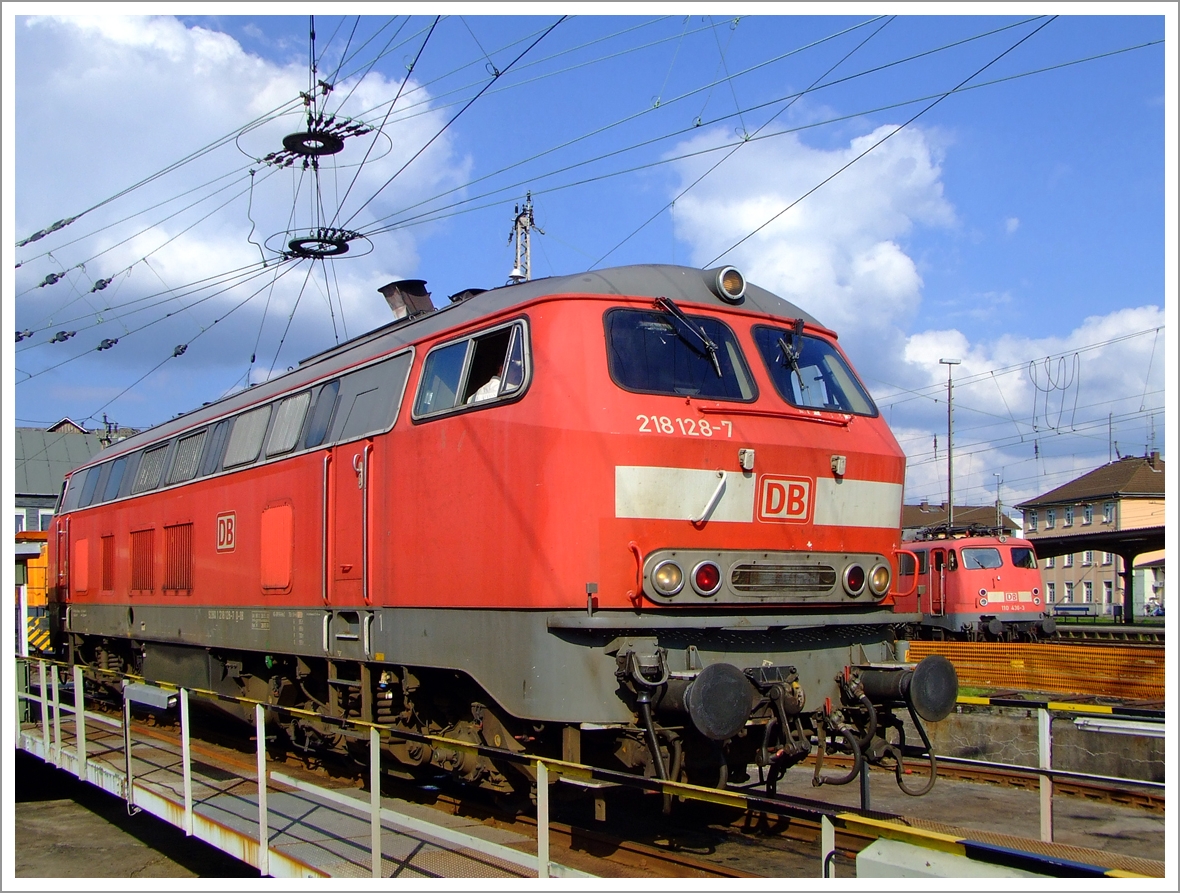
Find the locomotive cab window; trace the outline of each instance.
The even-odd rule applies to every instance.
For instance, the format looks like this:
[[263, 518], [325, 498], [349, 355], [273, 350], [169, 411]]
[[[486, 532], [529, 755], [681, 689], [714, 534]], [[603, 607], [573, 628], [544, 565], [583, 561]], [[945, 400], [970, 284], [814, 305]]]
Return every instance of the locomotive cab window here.
[[606, 312], [605, 323], [609, 369], [612, 379], [623, 389], [634, 392], [744, 402], [757, 400], [757, 390], [733, 331], [724, 322], [713, 317], [678, 315], [658, 309], [651, 310], [616, 308]]
[[965, 546], [962, 550], [962, 559], [964, 568], [969, 570], [978, 569], [997, 569], [1003, 566], [1003, 562], [998, 548], [991, 547], [983, 548], [978, 547], [970, 548]]
[[528, 366], [524, 323], [517, 322], [483, 334], [436, 348], [427, 355], [412, 416], [419, 418], [469, 406], [505, 400], [520, 393], [527, 380]]
[[754, 337], [765, 364], [779, 394], [792, 406], [805, 409], [814, 409], [876, 417], [878, 410], [866, 391], [834, 345], [822, 338], [799, 334], [795, 331], [764, 326], [754, 326]]
[[1027, 569], [1037, 569], [1037, 561], [1034, 550], [1029, 547], [1012, 547], [1011, 552], [1012, 562], [1015, 567]]
[[[906, 553], [901, 553], [899, 559], [899, 576], [912, 576], [915, 571], [915, 565], [914, 558]], [[923, 550], [914, 550], [914, 553], [917, 557], [917, 572], [920, 574], [926, 574], [928, 570], [928, 553]]]

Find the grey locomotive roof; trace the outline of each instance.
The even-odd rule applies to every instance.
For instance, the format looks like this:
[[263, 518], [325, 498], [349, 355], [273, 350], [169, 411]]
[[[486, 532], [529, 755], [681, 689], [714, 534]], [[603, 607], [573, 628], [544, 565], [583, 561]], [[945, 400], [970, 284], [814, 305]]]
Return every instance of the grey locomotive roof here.
[[[535, 280], [496, 288], [423, 316], [391, 323], [309, 358], [288, 373], [185, 414], [120, 442], [105, 450], [103, 458], [125, 454], [152, 443], [328, 377], [434, 335], [443, 330], [477, 320], [548, 295], [573, 294], [666, 297], [680, 303], [732, 308], [709, 288], [717, 271], [670, 265], [634, 265]], [[799, 318], [820, 326], [815, 318], [765, 289], [748, 282], [739, 308], [791, 320]]]

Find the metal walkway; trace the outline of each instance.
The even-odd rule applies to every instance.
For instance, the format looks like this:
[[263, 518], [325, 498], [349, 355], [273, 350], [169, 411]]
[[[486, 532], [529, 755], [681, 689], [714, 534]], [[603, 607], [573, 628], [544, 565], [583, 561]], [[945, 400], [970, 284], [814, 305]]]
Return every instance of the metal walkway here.
[[[128, 802], [128, 810], [148, 812], [273, 877], [525, 878], [538, 876], [537, 840], [411, 803], [385, 800], [358, 789], [333, 790], [266, 768], [264, 787], [257, 780], [191, 757], [186, 734], [178, 744], [141, 736], [131, 739], [129, 768], [124, 725], [117, 718], [85, 710], [80, 735], [73, 708], [73, 685], [58, 687], [51, 672], [43, 695], [34, 664], [32, 684], [21, 699], [17, 747]], [[550, 861], [547, 877], [591, 877]], [[373, 852], [380, 851], [380, 867], [374, 872]]]

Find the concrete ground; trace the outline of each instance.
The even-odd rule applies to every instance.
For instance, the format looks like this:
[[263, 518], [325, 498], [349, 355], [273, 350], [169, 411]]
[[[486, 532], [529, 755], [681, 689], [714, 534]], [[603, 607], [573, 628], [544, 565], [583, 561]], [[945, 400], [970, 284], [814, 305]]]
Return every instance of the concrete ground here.
[[15, 753], [16, 767], [15, 810], [15, 876], [19, 878], [71, 878], [94, 877], [129, 878], [258, 877], [257, 870], [199, 841], [186, 837], [183, 832], [147, 814], [128, 816], [125, 802], [19, 751]]
[[[913, 798], [900, 791], [892, 774], [874, 770], [870, 782], [870, 809], [951, 824], [961, 827], [1038, 839], [1040, 831], [1039, 792], [940, 778], [929, 794]], [[1161, 861], [1165, 859], [1165, 815], [1127, 806], [1089, 801], [1078, 797], [1056, 796], [1053, 801], [1054, 842]], [[813, 768], [793, 767], [777, 787], [779, 793], [819, 799], [845, 806], [860, 807], [859, 782], [839, 787], [812, 787]], [[916, 787], [919, 780], [909, 782]]]

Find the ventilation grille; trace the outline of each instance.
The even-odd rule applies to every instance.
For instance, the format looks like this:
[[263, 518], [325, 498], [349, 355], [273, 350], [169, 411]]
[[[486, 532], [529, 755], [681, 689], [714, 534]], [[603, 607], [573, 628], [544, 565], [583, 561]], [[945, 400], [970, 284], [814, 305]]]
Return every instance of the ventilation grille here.
[[154, 529], [132, 531], [131, 538], [132, 590], [151, 591], [154, 587]]
[[193, 535], [193, 525], [189, 523], [164, 527], [165, 551], [165, 568], [164, 589], [191, 591], [192, 587], [193, 559], [192, 549]]
[[730, 582], [733, 589], [740, 592], [825, 592], [832, 589], [836, 582], [836, 570], [829, 566], [803, 565], [762, 565], [743, 564], [734, 566], [731, 572]]
[[101, 585], [103, 591], [111, 591], [114, 587], [114, 564], [115, 558], [114, 535], [101, 536]]

